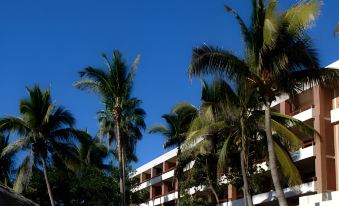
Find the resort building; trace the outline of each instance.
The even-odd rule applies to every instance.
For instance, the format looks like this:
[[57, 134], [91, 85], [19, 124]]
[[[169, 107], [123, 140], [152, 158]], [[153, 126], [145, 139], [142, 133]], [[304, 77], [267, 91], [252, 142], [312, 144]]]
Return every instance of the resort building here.
[[[319, 86], [315, 86], [310, 88], [307, 88], [296, 97], [297, 104], [292, 105], [288, 96], [280, 96], [272, 105], [272, 110], [293, 116], [293, 117], [311, 125], [319, 132], [320, 136], [308, 136], [300, 134], [299, 137], [303, 140], [304, 144], [302, 148], [297, 151], [291, 153], [292, 158], [300, 172], [303, 182], [297, 189], [288, 187], [284, 189], [285, 195], [288, 199], [289, 204], [294, 205], [309, 206], [320, 205], [334, 205], [336, 201], [339, 206], [339, 192], [333, 192], [339, 190], [339, 89], [325, 88]], [[176, 164], [176, 158], [177, 148], [168, 152], [136, 169], [131, 176], [137, 179], [140, 183], [133, 191], [146, 190], [147, 192], [143, 206], [158, 205], [165, 206], [174, 205], [178, 196], [177, 189], [177, 184], [173, 184], [174, 180], [174, 171]], [[267, 181], [263, 182], [266, 189], [257, 194], [253, 194], [253, 203], [256, 205], [263, 205], [263, 206], [276, 204], [276, 198], [270, 178], [270, 174], [267, 170]], [[220, 198], [222, 201], [221, 206], [237, 206], [243, 205], [243, 196], [241, 190], [229, 184], [226, 188], [225, 196]], [[339, 69], [339, 60], [326, 67]], [[197, 192], [197, 190], [192, 191], [191, 192]]]

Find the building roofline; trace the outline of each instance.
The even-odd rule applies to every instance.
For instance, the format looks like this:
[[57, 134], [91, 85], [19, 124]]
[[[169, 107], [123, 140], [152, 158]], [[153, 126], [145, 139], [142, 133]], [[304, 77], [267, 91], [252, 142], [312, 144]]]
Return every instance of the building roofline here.
[[131, 172], [130, 176], [133, 177], [144, 172], [153, 167], [163, 163], [165, 161], [170, 159], [174, 157], [176, 157], [178, 148], [175, 148], [165, 153], [160, 156], [159, 156], [152, 160], [142, 165]]
[[336, 60], [336, 61], [332, 63], [325, 67], [326, 68], [328, 68], [339, 69], [339, 60]]

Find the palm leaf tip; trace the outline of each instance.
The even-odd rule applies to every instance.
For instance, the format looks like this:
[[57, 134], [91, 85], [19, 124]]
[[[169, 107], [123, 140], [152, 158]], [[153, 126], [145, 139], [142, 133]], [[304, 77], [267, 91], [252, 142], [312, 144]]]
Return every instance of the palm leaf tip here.
[[225, 10], [228, 12], [234, 12], [234, 11], [230, 6], [226, 5], [224, 5]]

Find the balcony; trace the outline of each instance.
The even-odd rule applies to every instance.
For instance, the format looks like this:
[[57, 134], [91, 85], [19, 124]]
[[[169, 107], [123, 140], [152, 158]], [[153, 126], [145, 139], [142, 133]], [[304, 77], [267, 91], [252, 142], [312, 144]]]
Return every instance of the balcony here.
[[156, 198], [149, 201], [150, 202], [140, 204], [140, 206], [148, 206], [152, 205], [153, 206], [160, 205], [167, 202], [174, 200], [176, 200], [178, 197], [178, 192], [173, 191], [172, 193], [169, 193], [165, 195], [158, 197], [156, 197]]
[[[311, 181], [313, 182], [310, 182], [299, 185], [297, 191], [293, 188], [286, 188], [284, 189], [284, 193], [287, 198], [296, 196], [315, 192], [315, 181]], [[253, 204], [259, 204], [276, 200], [276, 195], [274, 191], [270, 191], [272, 192], [263, 193], [255, 195], [252, 196]], [[244, 199], [242, 198], [243, 199], [238, 199], [234, 201], [225, 202], [218, 205], [219, 206], [243, 206], [244, 204]]]
[[[313, 145], [303, 148], [300, 149], [294, 152], [290, 153], [292, 158], [294, 162], [297, 162], [311, 157], [315, 156], [314, 151], [314, 146]], [[269, 170], [269, 169], [266, 162], [263, 162], [257, 165], [258, 166], [259, 166], [266, 171]]]
[[339, 121], [339, 108], [335, 108], [337, 109], [332, 109], [330, 113], [331, 119], [331, 123], [338, 123]]
[[172, 169], [166, 172], [154, 177], [143, 182], [140, 185], [133, 189], [133, 192], [135, 192], [143, 189], [148, 187], [149, 186], [159, 183], [174, 176], [174, 168], [172, 168]]
[[324, 206], [337, 206], [339, 201], [339, 191], [335, 191], [333, 192], [329, 192], [318, 194], [308, 196], [304, 196], [299, 198], [299, 205], [302, 206], [311, 206], [315, 205]]
[[315, 110], [314, 105], [308, 105], [310, 106], [303, 107], [297, 110], [293, 111], [290, 115], [299, 120], [304, 122], [305, 121], [306, 121], [315, 117]]

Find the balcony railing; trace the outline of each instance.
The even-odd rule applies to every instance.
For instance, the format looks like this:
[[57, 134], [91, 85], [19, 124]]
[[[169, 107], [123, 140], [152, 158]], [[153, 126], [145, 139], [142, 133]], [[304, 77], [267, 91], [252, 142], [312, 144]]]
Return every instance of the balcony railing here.
[[310, 105], [304, 106], [295, 110], [291, 111], [292, 112], [288, 115], [293, 116], [300, 113], [312, 108], [316, 107], [312, 104], [313, 105]]

